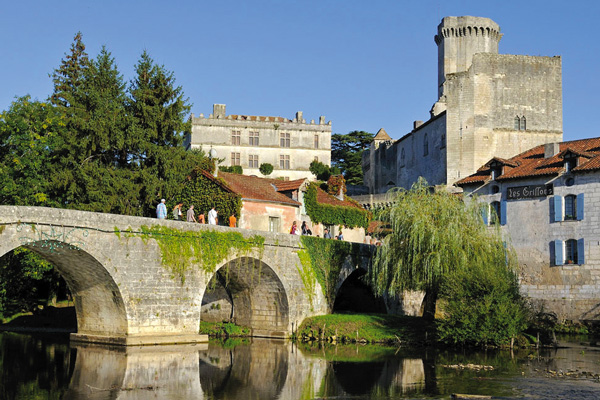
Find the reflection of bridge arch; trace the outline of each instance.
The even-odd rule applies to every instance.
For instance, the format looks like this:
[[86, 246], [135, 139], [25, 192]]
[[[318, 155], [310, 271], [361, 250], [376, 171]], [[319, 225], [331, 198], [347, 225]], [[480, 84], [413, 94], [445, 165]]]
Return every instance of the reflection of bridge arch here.
[[36, 253], [54, 265], [56, 269], [66, 282], [73, 297], [76, 311], [78, 332], [89, 335], [123, 336], [127, 334], [127, 315], [121, 291], [112, 276], [102, 264], [91, 254], [79, 248], [74, 244], [59, 240], [54, 240], [49, 236], [42, 240], [33, 239], [30, 231], [41, 230], [45, 227], [17, 226], [23, 234], [17, 242], [5, 243], [0, 252], [0, 257], [20, 247], [28, 249]]
[[215, 273], [208, 284], [204, 294], [202, 302], [203, 309], [201, 320], [210, 321], [232, 320], [240, 325], [250, 327], [254, 336], [283, 337], [287, 336], [290, 312], [288, 298], [283, 282], [272, 268], [261, 260], [251, 257], [239, 257], [223, 264]]

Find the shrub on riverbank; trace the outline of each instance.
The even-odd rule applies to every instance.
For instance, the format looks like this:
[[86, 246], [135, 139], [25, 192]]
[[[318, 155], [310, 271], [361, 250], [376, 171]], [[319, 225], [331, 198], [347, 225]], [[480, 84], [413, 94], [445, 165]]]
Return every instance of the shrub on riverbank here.
[[514, 340], [518, 338], [527, 327], [528, 315], [519, 291], [517, 278], [515, 273], [504, 265], [490, 263], [486, 265], [474, 265], [467, 269], [459, 269], [450, 274], [442, 285], [441, 296], [444, 300], [442, 308], [444, 316], [437, 320], [438, 333], [440, 341], [446, 343], [454, 345], [494, 346], [513, 345]]
[[219, 322], [214, 323], [210, 322], [201, 321], [199, 334], [207, 334], [213, 337], [235, 337], [250, 336], [250, 329], [246, 327], [240, 326], [233, 323]]
[[424, 345], [436, 339], [434, 322], [418, 317], [377, 314], [331, 314], [308, 318], [304, 320], [295, 334], [295, 338], [302, 341], [322, 340], [334, 342], [394, 343], [399, 344], [411, 344]]

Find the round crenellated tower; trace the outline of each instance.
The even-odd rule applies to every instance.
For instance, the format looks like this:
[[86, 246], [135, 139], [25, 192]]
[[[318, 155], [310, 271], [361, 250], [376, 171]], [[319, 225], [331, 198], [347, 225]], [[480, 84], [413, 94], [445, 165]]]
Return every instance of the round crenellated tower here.
[[489, 18], [467, 16], [453, 17], [444, 17], [438, 27], [438, 32], [434, 38], [438, 48], [438, 97], [443, 96], [443, 85], [447, 74], [467, 71], [471, 65], [473, 55], [477, 53], [493, 53], [498, 54], [498, 45], [502, 36], [499, 25]]

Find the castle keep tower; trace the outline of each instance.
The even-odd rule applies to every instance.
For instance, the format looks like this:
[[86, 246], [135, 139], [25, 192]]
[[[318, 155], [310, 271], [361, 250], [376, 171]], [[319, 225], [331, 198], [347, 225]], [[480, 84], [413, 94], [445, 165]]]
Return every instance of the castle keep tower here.
[[437, 29], [437, 34], [434, 39], [438, 47], [438, 98], [443, 95], [443, 86], [447, 74], [467, 71], [472, 64], [473, 55], [477, 53], [489, 53], [498, 54], [499, 42], [502, 36], [499, 25], [488, 18], [468, 16], [450, 17], [443, 18]]
[[395, 186], [408, 188], [422, 176], [431, 185], [449, 185], [474, 173], [482, 165], [494, 157], [509, 158], [540, 144], [562, 142], [562, 65], [560, 56], [549, 57], [505, 54], [499, 54], [499, 43], [502, 36], [499, 25], [488, 18], [468, 16], [450, 16], [442, 19], [434, 38], [438, 48], [438, 88], [437, 99], [430, 110], [430, 119], [424, 122], [415, 121], [411, 131], [405, 134], [396, 134], [401, 137], [396, 141], [386, 141], [377, 146], [375, 142], [363, 155], [364, 182], [371, 193], [382, 193]]

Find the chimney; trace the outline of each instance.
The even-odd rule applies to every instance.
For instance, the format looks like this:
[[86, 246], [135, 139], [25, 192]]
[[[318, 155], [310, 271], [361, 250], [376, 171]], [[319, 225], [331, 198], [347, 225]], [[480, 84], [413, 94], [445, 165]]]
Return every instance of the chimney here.
[[544, 146], [544, 158], [550, 158], [556, 155], [560, 152], [560, 144], [556, 142], [554, 143], [546, 143]]
[[298, 111], [296, 114], [296, 122], [301, 123], [305, 123], [305, 120], [303, 118], [303, 113], [302, 111]]
[[213, 104], [213, 117], [216, 118], [224, 118], [226, 114], [226, 105], [224, 104]]
[[419, 127], [423, 124], [423, 121], [419, 120], [417, 120], [413, 122], [413, 130], [417, 129]]
[[344, 199], [343, 186], [341, 186], [339, 191], [337, 195], [335, 196], [338, 200], [343, 201], [344, 201]]

